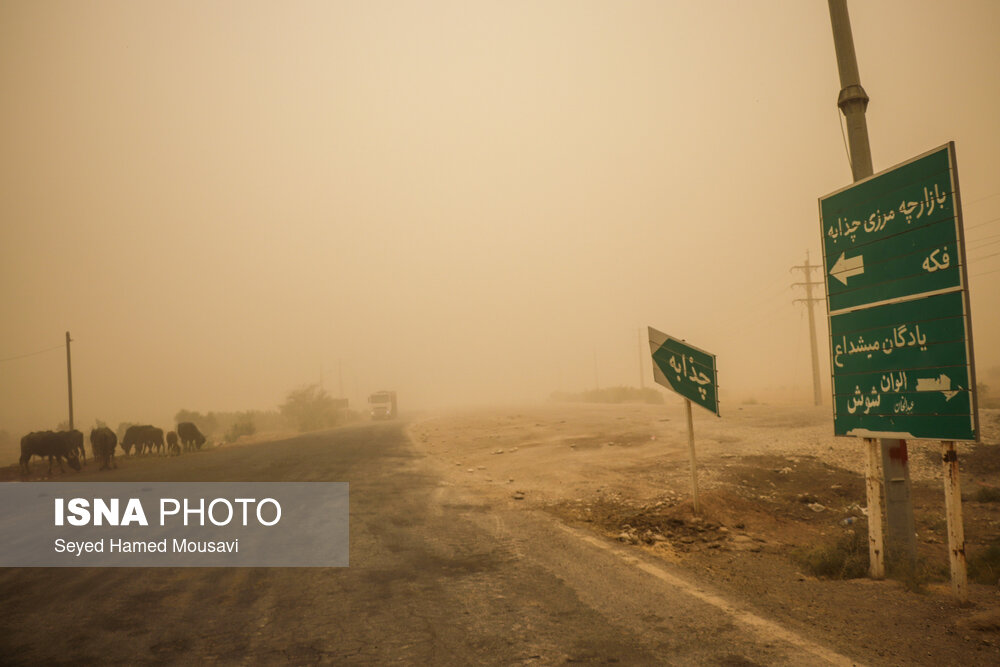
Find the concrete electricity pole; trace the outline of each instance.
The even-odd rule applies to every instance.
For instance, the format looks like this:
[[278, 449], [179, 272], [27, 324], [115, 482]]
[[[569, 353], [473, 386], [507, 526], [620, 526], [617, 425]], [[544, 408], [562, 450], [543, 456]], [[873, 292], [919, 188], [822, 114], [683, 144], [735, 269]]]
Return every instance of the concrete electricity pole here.
[[74, 425], [73, 400], [71, 362], [71, 356], [70, 345], [71, 341], [70, 332], [66, 331], [66, 346], [67, 368], [68, 390], [69, 422], [69, 430], [74, 430]]
[[[912, 533], [914, 523], [906, 442], [898, 439], [881, 439], [881, 448], [874, 438], [866, 438], [868, 457], [866, 468], [866, 481], [869, 522], [870, 574], [874, 578], [884, 577], [884, 540], [882, 522], [882, 502], [878, 482], [881, 477], [887, 501], [886, 516], [891, 542], [896, 551], [895, 557], [915, 563], [915, 540]], [[865, 114], [869, 99], [861, 84], [846, 0], [828, 0], [841, 87], [837, 105], [845, 115], [853, 180], [857, 182], [874, 174]]]
[[793, 286], [804, 286], [806, 291], [806, 299], [795, 299], [792, 303], [805, 302], [808, 308], [810, 348], [811, 352], [814, 401], [814, 406], [820, 406], [822, 402], [819, 369], [819, 361], [814, 310], [813, 302], [823, 301], [823, 297], [813, 297], [812, 287], [823, 287], [823, 282], [811, 281], [811, 270], [820, 270], [820, 266], [810, 264], [808, 250], [804, 265], [798, 266], [793, 266], [791, 270], [802, 270], [804, 274], [804, 282], [793, 283]]
[[846, 122], [853, 180], [856, 182], [873, 174], [872, 160], [865, 114], [869, 100], [868, 96], [861, 84], [846, 0], [828, 0], [840, 80], [842, 88], [838, 98], [838, 106], [844, 114]]
[[[828, 0], [834, 42], [840, 80], [842, 86], [837, 103], [846, 119], [852, 174], [855, 182], [872, 175], [873, 168], [865, 114], [869, 99], [861, 84], [846, 0]], [[865, 438], [866, 448], [866, 500], [868, 511], [869, 534], [870, 578], [881, 579], [885, 574], [884, 557], [885, 553], [882, 520], [882, 497], [878, 482], [883, 475], [882, 456], [876, 438]]]

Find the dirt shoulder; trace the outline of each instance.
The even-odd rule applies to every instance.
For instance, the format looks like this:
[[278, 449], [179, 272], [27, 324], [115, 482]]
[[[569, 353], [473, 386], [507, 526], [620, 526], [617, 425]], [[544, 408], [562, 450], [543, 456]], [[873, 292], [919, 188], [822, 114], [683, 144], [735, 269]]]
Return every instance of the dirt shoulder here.
[[967, 551], [975, 576], [992, 584], [972, 584], [969, 605], [958, 606], [950, 595], [940, 458], [937, 442], [909, 442], [919, 553], [919, 571], [876, 583], [866, 578], [814, 577], [806, 560], [818, 568], [827, 552], [848, 554], [848, 562], [867, 557], [862, 448], [859, 440], [832, 437], [828, 408], [746, 405], [721, 420], [707, 413], [694, 415], [702, 514], [695, 517], [691, 508], [686, 421], [679, 400], [665, 406], [556, 404], [432, 416], [411, 424], [411, 440], [440, 465], [450, 479], [501, 501], [541, 510], [689, 570], [694, 576], [805, 633], [850, 653], [867, 655], [876, 664], [978, 664], [1000, 660], [1000, 573], [990, 569], [992, 550], [1000, 550], [1000, 502], [985, 502], [1000, 481], [1000, 413], [983, 410], [984, 443], [960, 446]]

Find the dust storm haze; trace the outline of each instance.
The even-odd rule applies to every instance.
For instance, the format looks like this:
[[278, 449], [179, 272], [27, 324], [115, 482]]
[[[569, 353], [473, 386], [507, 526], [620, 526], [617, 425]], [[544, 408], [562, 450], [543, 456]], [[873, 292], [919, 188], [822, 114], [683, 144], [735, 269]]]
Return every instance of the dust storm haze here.
[[[808, 326], [793, 266], [822, 260], [816, 199], [852, 181], [836, 100], [840, 87], [826, 2], [573, 2], [3, 2], [0, 11], [0, 427], [13, 435], [53, 427], [67, 417], [64, 332], [71, 331], [76, 424], [88, 428], [97, 420], [168, 423], [177, 410], [272, 409], [297, 387], [319, 382], [357, 407], [374, 389], [396, 389], [404, 409], [541, 399], [556, 391], [639, 383], [640, 348], [647, 387], [652, 382], [644, 328], [650, 325], [717, 354], [723, 411], [760, 391], [811, 398]], [[998, 367], [1000, 248], [1000, 40], [1000, 3], [856, 2], [850, 8], [876, 172], [954, 139], [964, 208], [976, 362], [982, 382]], [[830, 393], [825, 310], [817, 311], [824, 392]]]

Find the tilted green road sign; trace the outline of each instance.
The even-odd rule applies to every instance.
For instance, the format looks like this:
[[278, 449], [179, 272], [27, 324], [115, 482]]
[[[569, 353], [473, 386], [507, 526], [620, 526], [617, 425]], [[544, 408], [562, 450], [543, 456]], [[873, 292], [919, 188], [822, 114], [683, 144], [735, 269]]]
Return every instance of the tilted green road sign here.
[[948, 144], [820, 199], [820, 213], [827, 278], [827, 292], [833, 384], [835, 434], [864, 437], [927, 438], [950, 440], [978, 440], [975, 385], [963, 234], [953, 143]]
[[719, 415], [717, 374], [715, 356], [669, 336], [650, 327], [648, 331], [653, 362], [654, 378], [657, 383], [669, 388], [694, 403], [714, 413]]

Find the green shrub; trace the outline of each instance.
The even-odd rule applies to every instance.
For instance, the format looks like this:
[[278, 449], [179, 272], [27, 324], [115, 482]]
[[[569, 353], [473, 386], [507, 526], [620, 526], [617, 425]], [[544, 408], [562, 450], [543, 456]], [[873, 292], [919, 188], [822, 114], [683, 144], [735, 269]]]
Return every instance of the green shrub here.
[[830, 579], [843, 579], [860, 578], [867, 575], [869, 566], [867, 531], [859, 530], [849, 530], [835, 542], [794, 551], [793, 557], [809, 574]]
[[241, 415], [236, 420], [226, 432], [225, 437], [225, 441], [229, 443], [235, 442], [238, 438], [244, 435], [252, 435], [257, 431], [254, 423], [252, 414], [248, 412]]
[[992, 585], [1000, 584], [1000, 542], [996, 542], [981, 551], [975, 551], [968, 556], [968, 574], [970, 579], [977, 583]]
[[986, 503], [1000, 502], [1000, 488], [994, 487], [981, 487], [973, 496], [973, 500], [977, 502]]

